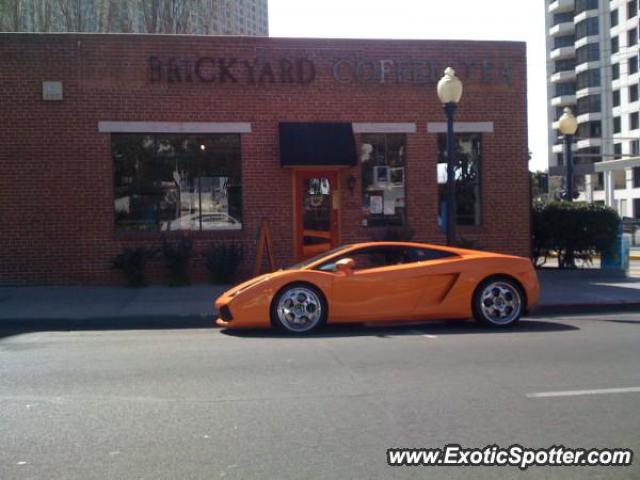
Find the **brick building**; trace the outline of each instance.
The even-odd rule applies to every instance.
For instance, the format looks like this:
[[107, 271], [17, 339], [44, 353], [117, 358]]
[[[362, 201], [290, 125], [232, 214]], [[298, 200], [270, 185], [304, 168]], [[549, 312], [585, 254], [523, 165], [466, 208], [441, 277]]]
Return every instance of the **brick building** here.
[[[508, 42], [285, 39], [268, 38], [87, 34], [0, 34], [0, 114], [0, 154], [2, 170], [0, 177], [0, 284], [110, 284], [120, 280], [109, 264], [125, 247], [154, 246], [188, 232], [198, 253], [214, 242], [242, 242], [245, 250], [243, 273], [251, 272], [261, 223], [269, 224], [278, 267], [338, 244], [401, 235], [411, 228], [414, 240], [445, 243], [442, 221], [446, 169], [442, 152], [445, 146], [445, 117], [436, 94], [436, 83], [447, 65], [454, 66], [465, 87], [456, 118], [458, 173], [458, 233], [465, 245], [528, 256], [530, 229], [526, 110], [525, 45]], [[196, 281], [207, 275], [198, 257], [192, 261]]]

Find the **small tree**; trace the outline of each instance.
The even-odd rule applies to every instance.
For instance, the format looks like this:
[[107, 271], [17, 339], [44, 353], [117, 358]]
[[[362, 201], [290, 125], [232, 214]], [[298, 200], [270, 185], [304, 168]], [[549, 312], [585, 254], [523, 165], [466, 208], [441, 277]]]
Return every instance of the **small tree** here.
[[170, 279], [170, 286], [190, 285], [191, 281], [189, 273], [189, 261], [191, 256], [193, 245], [191, 239], [181, 236], [177, 242], [171, 243], [165, 240], [163, 243], [162, 250], [166, 266]]
[[614, 246], [618, 230], [620, 219], [616, 211], [605, 206], [580, 202], [552, 202], [546, 205], [538, 204], [534, 205], [532, 214], [533, 226], [533, 248], [532, 255], [535, 263], [539, 265], [544, 262], [551, 252], [557, 252], [559, 268], [574, 268], [574, 258], [579, 258], [591, 263], [594, 254], [603, 254], [609, 252]]
[[125, 248], [122, 253], [115, 257], [112, 263], [112, 268], [121, 271], [129, 286], [134, 287], [140, 287], [146, 285], [145, 272], [147, 261], [155, 257], [157, 251], [144, 247], [139, 247], [135, 248]]
[[241, 244], [233, 242], [228, 244], [219, 242], [213, 244], [201, 254], [205, 260], [205, 264], [210, 273], [214, 283], [220, 283], [224, 284], [231, 283], [240, 264], [243, 258], [243, 248]]

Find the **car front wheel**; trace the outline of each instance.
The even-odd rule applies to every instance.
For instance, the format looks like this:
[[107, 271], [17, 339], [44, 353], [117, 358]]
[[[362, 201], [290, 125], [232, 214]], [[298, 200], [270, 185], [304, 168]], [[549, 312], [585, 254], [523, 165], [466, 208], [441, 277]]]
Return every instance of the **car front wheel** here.
[[525, 307], [525, 302], [524, 295], [520, 286], [514, 281], [508, 278], [500, 278], [487, 279], [479, 285], [474, 294], [473, 303], [473, 313], [476, 320], [484, 324], [496, 327], [506, 327], [515, 323], [520, 319]]
[[308, 284], [291, 284], [282, 289], [277, 295], [272, 303], [271, 312], [271, 319], [273, 324], [282, 330], [292, 333], [302, 334], [311, 332], [318, 329], [326, 322], [327, 314], [327, 304], [323, 294], [320, 290], [313, 286]]

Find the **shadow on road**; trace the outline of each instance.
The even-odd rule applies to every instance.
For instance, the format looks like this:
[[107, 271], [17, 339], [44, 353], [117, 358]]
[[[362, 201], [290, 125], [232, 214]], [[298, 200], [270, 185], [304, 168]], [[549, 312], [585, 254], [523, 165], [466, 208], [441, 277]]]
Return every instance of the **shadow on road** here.
[[[514, 326], [506, 328], [491, 328], [469, 321], [454, 321], [425, 323], [405, 325], [390, 325], [378, 326], [356, 325], [336, 325], [328, 326], [316, 333], [306, 336], [308, 338], [345, 337], [367, 336], [371, 337], [388, 338], [400, 336], [431, 335], [437, 336], [467, 334], [491, 334], [568, 331], [579, 330], [577, 326], [555, 322], [524, 319]], [[242, 337], [281, 338], [304, 337], [301, 335], [293, 335], [273, 330], [237, 330], [225, 329], [220, 332], [228, 336]]]
[[214, 319], [210, 317], [183, 317], [177, 316], [155, 317], [144, 317], [120, 318], [71, 319], [34, 319], [0, 320], [0, 338], [29, 333], [51, 331], [98, 331], [121, 330], [135, 330], [188, 329], [216, 328]]

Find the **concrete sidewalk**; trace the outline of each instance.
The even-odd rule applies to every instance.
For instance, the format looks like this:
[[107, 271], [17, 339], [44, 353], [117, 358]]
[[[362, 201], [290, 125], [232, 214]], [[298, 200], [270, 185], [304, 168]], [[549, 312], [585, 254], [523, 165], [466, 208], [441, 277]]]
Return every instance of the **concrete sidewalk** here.
[[582, 312], [592, 309], [601, 311], [608, 308], [625, 307], [629, 308], [636, 307], [640, 310], [640, 276], [626, 277], [621, 274], [604, 271], [597, 269], [563, 270], [553, 269], [543, 269], [538, 272], [541, 288], [541, 294], [538, 306], [533, 313], [547, 313], [564, 312], [573, 310]]
[[197, 317], [210, 319], [214, 317], [214, 300], [230, 286], [209, 284], [183, 287], [154, 286], [141, 288], [111, 287], [85, 287], [79, 286], [61, 287], [57, 286], [45, 287], [0, 287], [0, 320], [41, 319], [47, 320], [56, 319], [78, 320], [153, 317]]
[[[166, 321], [175, 326], [188, 325], [212, 325], [215, 314], [213, 300], [229, 286], [195, 285], [186, 287], [169, 287], [157, 286], [134, 289], [121, 287], [0, 287], [0, 325], [18, 325], [22, 321], [49, 321], [70, 322], [74, 326], [81, 326], [83, 321], [98, 320], [105, 322], [121, 322], [125, 325], [133, 320], [144, 321], [146, 325], [161, 324]], [[621, 307], [640, 307], [640, 278], [624, 277], [593, 269], [567, 271], [544, 269], [539, 272], [542, 293], [537, 311], [545, 314], [575, 310], [580, 311]]]

